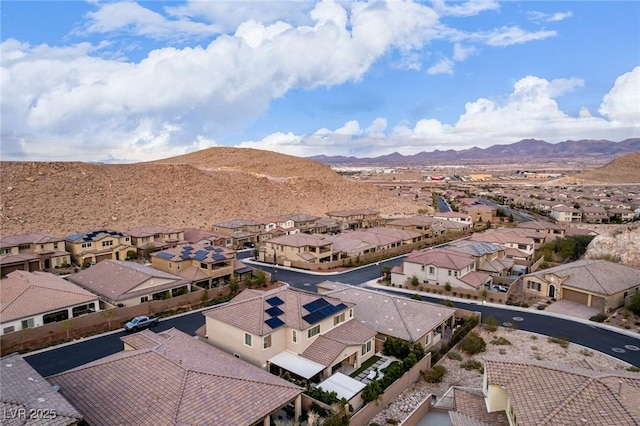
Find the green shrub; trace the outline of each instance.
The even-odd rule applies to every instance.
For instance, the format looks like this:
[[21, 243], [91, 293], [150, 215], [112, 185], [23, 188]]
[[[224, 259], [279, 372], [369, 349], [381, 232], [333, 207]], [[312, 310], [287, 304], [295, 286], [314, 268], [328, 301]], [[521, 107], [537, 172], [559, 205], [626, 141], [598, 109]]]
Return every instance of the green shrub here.
[[636, 291], [627, 307], [628, 310], [637, 315], [640, 315], [640, 291]]
[[498, 320], [494, 317], [490, 316], [486, 318], [486, 319], [483, 326], [486, 331], [490, 332], [495, 332], [500, 324]]
[[480, 353], [486, 351], [486, 343], [484, 339], [476, 332], [472, 331], [468, 335], [464, 337], [460, 343], [460, 349], [467, 353], [471, 355]]
[[450, 307], [455, 307], [455, 305], [453, 301], [449, 300], [442, 300], [440, 303], [445, 306]]
[[470, 359], [460, 363], [460, 367], [465, 369], [466, 370], [477, 370], [482, 373], [484, 372], [483, 366], [481, 362], [474, 359]]
[[563, 348], [567, 348], [569, 345], [569, 344], [568, 340], [564, 337], [549, 337], [548, 340], [550, 343], [554, 343], [559, 345]]
[[500, 337], [494, 336], [494, 337], [490, 342], [491, 344], [498, 345], [511, 345], [511, 342], [505, 338], [504, 337]]
[[634, 372], [640, 372], [640, 367], [635, 366], [631, 366], [627, 368], [627, 371]]
[[447, 354], [447, 357], [454, 360], [460, 361], [462, 360], [462, 356], [459, 352], [453, 351], [452, 351]]
[[602, 323], [603, 322], [609, 317], [603, 313], [599, 313], [589, 318], [589, 320], [596, 322]]
[[436, 365], [432, 369], [428, 370], [422, 372], [422, 375], [425, 381], [429, 383], [438, 383], [442, 382], [442, 380], [446, 373], [446, 368], [442, 366]]
[[363, 400], [367, 403], [376, 400], [383, 391], [382, 386], [378, 380], [373, 380], [365, 386], [362, 392], [362, 396]]

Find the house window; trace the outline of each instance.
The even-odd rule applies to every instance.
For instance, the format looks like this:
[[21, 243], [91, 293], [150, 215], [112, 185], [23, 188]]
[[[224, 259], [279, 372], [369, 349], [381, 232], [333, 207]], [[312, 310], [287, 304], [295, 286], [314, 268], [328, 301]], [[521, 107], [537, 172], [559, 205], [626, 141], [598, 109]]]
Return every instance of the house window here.
[[56, 242], [57, 243], [53, 243], [53, 247], [54, 249], [58, 249], [58, 243]]
[[361, 352], [362, 355], [364, 355], [369, 352], [371, 351], [371, 341], [366, 342], [368, 343], [362, 345]]
[[435, 267], [431, 266], [429, 268], [429, 273], [430, 275], [434, 275], [435, 273]]
[[114, 246], [113, 245], [113, 240], [108, 240], [106, 241], [102, 241], [102, 247]]
[[425, 270], [425, 266], [423, 265], [421, 265], [421, 271], [424, 271]]
[[527, 287], [527, 288], [540, 292], [541, 290], [541, 284], [538, 282], [528, 282]]
[[15, 327], [14, 326], [10, 326], [10, 327], [3, 328], [3, 334], [5, 334], [10, 333], [15, 331]]
[[245, 332], [244, 339], [245, 345], [252, 347], [252, 336], [250, 334], [246, 333]]
[[34, 319], [32, 318], [26, 320], [22, 320], [22, 329], [33, 328], [34, 326]]
[[350, 309], [349, 312], [349, 318], [353, 318], [353, 309]]
[[268, 335], [263, 337], [263, 349], [267, 349], [271, 347], [272, 343], [271, 335]]
[[308, 330], [308, 338], [311, 338], [319, 334], [320, 332], [320, 325], [316, 325], [316, 326]]
[[169, 269], [172, 269], [173, 267], [173, 265], [170, 261], [168, 264]]
[[10, 254], [11, 252], [11, 248], [3, 248], [5, 249], [0, 249], [0, 254]]
[[425, 345], [427, 346], [431, 344], [431, 334], [430, 332], [426, 334], [425, 339]]
[[205, 263], [201, 262], [200, 265], [201, 268], [204, 269], [208, 269], [208, 265]]
[[292, 339], [293, 343], [297, 343], [297, 332], [296, 330], [292, 330]]
[[125, 241], [129, 242], [130, 240], [130, 238], [129, 237], [125, 237]]
[[92, 247], [92, 243], [90, 242], [84, 242], [86, 243], [82, 243], [81, 247], [84, 248], [88, 248]]
[[451, 276], [452, 275], [452, 271], [450, 270], [448, 270], [448, 275]]
[[334, 326], [338, 325], [339, 324], [345, 320], [345, 316], [344, 313], [341, 314], [334, 317]]
[[143, 296], [145, 297], [141, 297], [140, 302], [141, 303], [148, 302], [148, 296]]
[[628, 291], [625, 291], [623, 294], [623, 299], [626, 299], [628, 296]]
[[19, 246], [19, 250], [28, 249], [30, 248], [30, 244], [20, 244]]
[[458, 275], [458, 271], [454, 271], [454, 276], [457, 277]]

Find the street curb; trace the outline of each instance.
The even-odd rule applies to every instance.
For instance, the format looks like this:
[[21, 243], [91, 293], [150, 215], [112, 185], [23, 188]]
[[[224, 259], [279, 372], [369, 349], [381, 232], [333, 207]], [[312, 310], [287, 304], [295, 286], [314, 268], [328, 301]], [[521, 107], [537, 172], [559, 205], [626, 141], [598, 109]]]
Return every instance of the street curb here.
[[375, 289], [396, 291], [408, 294], [418, 294], [429, 297], [456, 302], [486, 306], [519, 312], [525, 312], [545, 316], [554, 317], [580, 323], [594, 327], [600, 328], [630, 337], [634, 337], [640, 339], [640, 334], [634, 331], [622, 329], [609, 325], [571, 316], [552, 312], [547, 312], [540, 310], [509, 305], [499, 304], [488, 302], [472, 302], [467, 299], [439, 295], [432, 293], [423, 292], [394, 287], [390, 287], [378, 284], [376, 279], [362, 284], [363, 286]]

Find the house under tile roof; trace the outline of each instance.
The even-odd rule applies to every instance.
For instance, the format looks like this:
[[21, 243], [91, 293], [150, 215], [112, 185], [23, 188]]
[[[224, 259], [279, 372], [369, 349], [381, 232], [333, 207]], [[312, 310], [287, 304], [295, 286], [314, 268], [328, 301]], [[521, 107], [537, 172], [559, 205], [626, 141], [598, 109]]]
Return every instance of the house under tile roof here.
[[[69, 281], [105, 298], [112, 301], [125, 300], [143, 294], [162, 291], [182, 285], [187, 285], [189, 281], [181, 277], [161, 271], [157, 269], [134, 262], [113, 260], [105, 260], [89, 268], [67, 277]], [[152, 287], [147, 286], [141, 289], [135, 290], [143, 284], [154, 282]]]
[[412, 342], [417, 341], [430, 331], [443, 323], [455, 314], [456, 309], [403, 297], [395, 296], [369, 289], [328, 281], [317, 284], [322, 289], [325, 295], [355, 304], [354, 313], [355, 318], [380, 333]]
[[226, 305], [213, 308], [204, 312], [204, 315], [219, 320], [253, 334], [261, 336], [268, 334], [273, 330], [284, 325], [300, 330], [304, 330], [321, 321], [328, 316], [313, 315], [314, 307], [328, 306], [327, 312], [335, 313], [352, 307], [354, 303], [345, 303], [339, 299], [286, 287], [281, 287], [276, 289], [258, 294], [252, 291], [249, 298], [245, 293], [249, 290], [244, 291]]
[[234, 251], [223, 247], [201, 244], [194, 244], [192, 245], [185, 245], [163, 250], [152, 254], [151, 256], [160, 258], [166, 260], [178, 262], [188, 260], [194, 260], [205, 263], [216, 263], [226, 261], [235, 257]]
[[106, 237], [112, 236], [113, 237], [123, 237], [129, 235], [121, 232], [108, 229], [99, 229], [84, 233], [78, 233], [67, 236], [65, 239], [73, 243], [84, 242], [98, 241]]
[[635, 268], [603, 260], [594, 260], [584, 259], [578, 261], [539, 271], [524, 276], [534, 276], [542, 279], [551, 274], [561, 277], [566, 278], [561, 285], [605, 295], [611, 295], [625, 291], [632, 288], [640, 286], [640, 270]]
[[374, 338], [376, 334], [375, 330], [360, 321], [356, 318], [346, 322], [315, 339], [311, 344], [301, 355], [306, 358], [318, 363], [326, 367], [332, 365], [337, 358], [341, 356], [347, 346], [361, 345]]
[[19, 235], [11, 235], [0, 238], [0, 248], [12, 247], [21, 245], [22, 244], [42, 244], [52, 242], [60, 242], [64, 241], [64, 238], [50, 235], [38, 232], [31, 233]]
[[151, 236], [157, 234], [165, 234], [178, 233], [182, 232], [180, 229], [172, 228], [160, 225], [150, 225], [148, 226], [142, 226], [128, 229], [127, 231], [131, 236], [136, 237], [140, 237]]
[[[10, 426], [15, 425], [72, 425], [80, 422], [83, 417], [76, 409], [26, 362], [20, 354], [11, 354], [0, 359], [0, 401], [0, 408], [3, 414], [1, 424]], [[17, 416], [12, 420], [9, 413], [15, 413], [22, 409], [28, 414], [33, 410], [40, 410], [44, 413], [53, 413], [53, 419], [44, 419], [30, 420]]]
[[537, 362], [499, 357], [485, 357], [485, 372], [489, 385], [498, 385], [506, 390], [519, 425], [564, 425], [577, 424], [600, 425], [637, 425], [640, 418], [640, 374], [620, 371], [600, 371], [570, 367], [552, 363]]
[[436, 248], [424, 251], [413, 251], [405, 260], [405, 262], [415, 263], [423, 265], [433, 265], [440, 268], [444, 268], [452, 270], [461, 270], [475, 263], [475, 259], [470, 255], [463, 253], [452, 251], [445, 248]]
[[98, 300], [98, 296], [53, 274], [42, 272], [13, 271], [5, 278], [0, 281], [0, 323], [3, 323], [28, 317], [43, 313], [50, 312]]
[[331, 241], [323, 235], [311, 235], [303, 233], [297, 233], [274, 238], [268, 241], [273, 244], [280, 244], [285, 246], [298, 247], [322, 247], [331, 244]]
[[133, 350], [124, 351], [60, 374], [48, 378], [49, 382], [60, 386], [60, 393], [82, 412], [87, 422], [93, 426], [111, 426], [117, 424], [156, 425], [175, 424], [185, 425], [206, 424], [225, 426], [253, 425], [299, 396], [303, 389], [295, 385], [175, 329], [156, 334], [148, 330], [144, 331], [145, 340], [135, 339], [133, 335], [123, 339]]

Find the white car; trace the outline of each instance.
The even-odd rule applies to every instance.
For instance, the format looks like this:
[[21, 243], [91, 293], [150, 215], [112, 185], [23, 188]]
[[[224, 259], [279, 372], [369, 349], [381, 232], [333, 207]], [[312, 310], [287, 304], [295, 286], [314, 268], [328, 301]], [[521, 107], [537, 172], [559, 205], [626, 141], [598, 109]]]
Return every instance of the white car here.
[[492, 288], [492, 290], [500, 292], [507, 292], [508, 290], [508, 288], [500, 285], [493, 285]]

